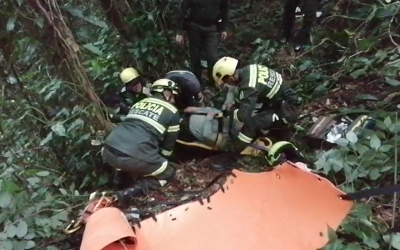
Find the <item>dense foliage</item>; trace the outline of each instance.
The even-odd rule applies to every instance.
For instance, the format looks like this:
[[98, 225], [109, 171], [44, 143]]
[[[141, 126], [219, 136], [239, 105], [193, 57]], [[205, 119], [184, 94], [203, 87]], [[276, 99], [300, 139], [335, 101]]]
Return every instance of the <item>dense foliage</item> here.
[[[109, 130], [111, 124], [103, 118], [100, 109], [102, 105], [98, 97], [104, 90], [118, 88], [117, 74], [124, 66], [131, 65], [139, 69], [150, 82], [170, 69], [183, 68], [186, 64], [186, 49], [174, 45], [174, 1], [118, 1], [104, 0], [78, 1], [0, 0], [0, 77], [2, 81], [0, 95], [0, 245], [2, 250], [41, 249], [55, 250], [64, 247], [59, 242], [63, 237], [61, 230], [87, 199], [88, 192], [105, 188], [109, 177], [95, 166], [100, 166], [98, 150], [90, 145], [90, 137], [99, 130]], [[315, 167], [346, 192], [397, 182], [397, 148], [400, 125], [397, 115], [383, 110], [391, 110], [400, 90], [399, 72], [400, 68], [399, 4], [384, 5], [381, 1], [370, 0], [350, 1], [322, 1], [324, 14], [314, 29], [311, 46], [299, 54], [277, 43], [281, 10], [279, 1], [272, 3], [232, 0], [232, 14], [229, 39], [221, 44], [220, 55], [235, 55], [245, 61], [263, 63], [283, 73], [285, 78], [303, 96], [305, 117], [298, 126], [296, 136], [300, 137], [310, 124], [309, 118], [330, 113], [369, 113], [380, 121], [378, 132], [367, 131], [362, 137], [352, 134], [338, 142], [339, 146], [317, 159], [314, 151], [310, 157], [315, 157]], [[336, 236], [332, 233], [332, 242], [326, 249], [381, 249], [387, 245], [400, 250], [400, 234], [389, 235], [386, 230], [395, 224], [398, 209], [392, 197], [379, 197], [358, 203]], [[307, 144], [303, 143], [300, 147], [306, 150]]]

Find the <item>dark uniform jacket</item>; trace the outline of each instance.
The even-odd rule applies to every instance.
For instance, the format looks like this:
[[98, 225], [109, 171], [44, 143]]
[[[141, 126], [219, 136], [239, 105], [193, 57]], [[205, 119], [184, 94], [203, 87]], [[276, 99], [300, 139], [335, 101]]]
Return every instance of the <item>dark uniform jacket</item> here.
[[[221, 31], [226, 31], [228, 22], [229, 14], [229, 0], [180, 0], [182, 1], [177, 12], [177, 26], [178, 34], [182, 34], [185, 29], [187, 21], [205, 27], [210, 27], [208, 26], [219, 25], [218, 29]], [[220, 24], [218, 24], [218, 20], [222, 20]]]
[[145, 161], [152, 157], [159, 157], [160, 153], [165, 156], [171, 156], [175, 143], [178, 136], [180, 116], [176, 107], [165, 101], [161, 95], [157, 94], [155, 96], [144, 99], [134, 104], [123, 122], [119, 123], [106, 139], [105, 144], [121, 152], [141, 160]]
[[127, 115], [131, 107], [136, 103], [148, 97], [143, 93], [142, 92], [138, 93], [133, 93], [129, 91], [124, 87], [119, 93], [119, 96], [121, 100], [121, 109], [120, 114], [125, 115]]
[[192, 72], [184, 70], [175, 70], [167, 73], [164, 78], [169, 79], [175, 82], [179, 87], [181, 93], [176, 99], [176, 105], [178, 110], [182, 110], [190, 106], [198, 106], [202, 101], [202, 99], [198, 97], [201, 92], [201, 84], [197, 78]]
[[240, 122], [245, 122], [250, 120], [253, 112], [255, 110], [256, 104], [261, 103], [269, 106], [272, 108], [278, 108], [282, 101], [284, 100], [291, 104], [296, 106], [299, 105], [298, 95], [287, 85], [283, 81], [281, 74], [268, 68], [265, 66], [256, 64], [252, 64], [240, 69], [239, 70], [239, 79], [240, 83], [237, 88], [236, 101], [240, 109], [231, 108], [230, 113], [234, 119]]

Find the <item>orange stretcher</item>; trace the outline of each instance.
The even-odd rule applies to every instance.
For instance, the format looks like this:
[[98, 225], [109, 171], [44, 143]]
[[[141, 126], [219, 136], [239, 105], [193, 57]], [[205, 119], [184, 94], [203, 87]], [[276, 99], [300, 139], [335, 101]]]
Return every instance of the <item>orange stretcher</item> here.
[[122, 211], [113, 207], [106, 207], [98, 210], [89, 217], [86, 223], [82, 244], [80, 250], [229, 250], [240, 250], [244, 249], [259, 250], [313, 250], [320, 249], [328, 243], [328, 227], [336, 230], [352, 208], [353, 202], [339, 198], [345, 194], [336, 188], [331, 182], [315, 174], [305, 171], [290, 163], [285, 163], [278, 166], [272, 171], [260, 173], [247, 173], [236, 170], [233, 171], [234, 176], [228, 177], [222, 189], [201, 203], [197, 201], [185, 204], [156, 215], [156, 220], [149, 218], [141, 221], [140, 225], [131, 226]]

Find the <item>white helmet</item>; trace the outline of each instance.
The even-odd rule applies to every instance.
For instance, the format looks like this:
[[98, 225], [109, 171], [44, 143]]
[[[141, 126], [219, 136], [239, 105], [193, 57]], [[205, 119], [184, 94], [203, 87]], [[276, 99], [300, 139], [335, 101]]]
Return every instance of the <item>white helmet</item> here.
[[234, 75], [236, 69], [238, 64], [238, 60], [234, 58], [230, 57], [223, 57], [217, 61], [213, 67], [213, 71], [212, 73], [215, 83], [218, 87], [223, 83], [222, 80], [225, 76], [230, 76]]

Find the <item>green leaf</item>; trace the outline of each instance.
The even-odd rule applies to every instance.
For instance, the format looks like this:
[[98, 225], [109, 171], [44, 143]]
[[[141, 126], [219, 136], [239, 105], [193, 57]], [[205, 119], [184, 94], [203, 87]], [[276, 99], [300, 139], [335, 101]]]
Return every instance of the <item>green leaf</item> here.
[[392, 86], [400, 86], [400, 81], [386, 77], [385, 78], [385, 82]]
[[31, 240], [27, 241], [26, 244], [25, 249], [31, 249], [36, 246], [35, 242]]
[[3, 241], [7, 240], [8, 237], [6, 236], [8, 235], [2, 232], [0, 232], [0, 242]]
[[350, 132], [346, 133], [346, 138], [349, 142], [354, 144], [357, 143], [358, 139], [358, 138], [354, 131], [348, 131]]
[[17, 0], [18, 5], [21, 6], [22, 4], [25, 0]]
[[52, 126], [51, 129], [53, 132], [59, 136], [61, 136], [65, 137], [66, 135], [66, 130], [62, 122], [58, 122]]
[[46, 144], [47, 143], [52, 140], [53, 136], [53, 132], [49, 132], [46, 137], [46, 138], [40, 141], [39, 145], [42, 146]]
[[36, 175], [41, 177], [45, 177], [50, 175], [50, 172], [48, 171], [39, 171], [41, 172], [37, 172]]
[[384, 235], [383, 238], [385, 242], [391, 244], [391, 246], [395, 249], [400, 250], [400, 233], [396, 233], [392, 234], [392, 237], [389, 236], [391, 235]]
[[93, 53], [99, 56], [103, 56], [103, 55], [102, 51], [91, 43], [87, 43], [89, 44], [85, 44], [81, 46]]
[[392, 121], [390, 117], [391, 116], [387, 116], [384, 121], [384, 123], [386, 127], [387, 128], [388, 128], [392, 125]]
[[62, 188], [61, 188], [58, 190], [62, 193], [60, 194], [67, 195], [68, 194], [66, 190]]
[[31, 177], [26, 179], [31, 186], [35, 186], [37, 184], [41, 181], [41, 179], [37, 177]]
[[366, 65], [364, 68], [360, 69], [358, 69], [352, 72], [350, 75], [353, 79], [356, 79], [360, 77], [361, 76], [362, 76], [366, 75], [368, 67]]
[[12, 17], [8, 19], [6, 27], [7, 31], [11, 31], [14, 30], [15, 26], [16, 18], [15, 16], [13, 17]]
[[381, 178], [380, 170], [377, 168], [375, 168], [371, 170], [369, 174], [370, 179], [373, 180], [377, 180], [380, 176]]
[[357, 100], [363, 100], [376, 101], [381, 100], [375, 96], [368, 94], [359, 94], [355, 96], [354, 99]]
[[[13, 250], [13, 244], [11, 240], [5, 240], [7, 241], [2, 241], [1, 244], [1, 249], [4, 250]], [[18, 250], [20, 249], [16, 249], [14, 250]]]
[[10, 194], [7, 192], [4, 192], [0, 193], [0, 206], [1, 208], [5, 208], [9, 206], [11, 203], [12, 198]]
[[17, 228], [12, 224], [8, 224], [5, 229], [6, 231], [6, 235], [7, 233], [8, 238], [12, 238], [16, 236], [17, 232]]
[[379, 149], [381, 145], [381, 141], [378, 137], [377, 135], [372, 135], [370, 139], [370, 147], [376, 150], [378, 150]]
[[17, 237], [21, 238], [25, 236], [28, 232], [28, 226], [26, 222], [22, 220], [18, 222], [17, 227], [17, 231], [16, 233]]
[[43, 28], [44, 24], [44, 18], [42, 17], [36, 17], [34, 20], [35, 24], [40, 28]]
[[35, 234], [31, 233], [29, 233], [23, 237], [25, 238], [23, 239], [27, 240], [31, 240], [35, 238]]
[[393, 166], [385, 166], [381, 168], [380, 171], [381, 173], [386, 172], [393, 169]]
[[25, 249], [26, 245], [26, 241], [15, 241], [17, 240], [13, 241], [13, 249]]
[[382, 145], [379, 149], [380, 152], [385, 152], [383, 153], [390, 151], [393, 147], [393, 145]]
[[372, 6], [372, 10], [368, 17], [367, 16], [366, 22], [368, 22], [372, 20], [375, 16], [377, 10], [377, 6], [375, 4]]
[[349, 141], [347, 139], [343, 138], [339, 138], [335, 143], [340, 146], [345, 147], [347, 147], [349, 143]]

